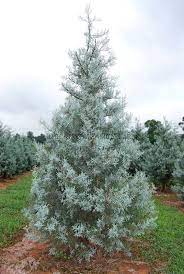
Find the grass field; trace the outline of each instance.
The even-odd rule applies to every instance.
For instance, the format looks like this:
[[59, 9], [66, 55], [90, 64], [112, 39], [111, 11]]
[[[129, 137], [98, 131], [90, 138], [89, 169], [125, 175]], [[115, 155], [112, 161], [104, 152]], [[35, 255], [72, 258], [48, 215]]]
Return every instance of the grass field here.
[[142, 254], [145, 260], [151, 263], [158, 262], [167, 262], [168, 264], [164, 273], [175, 274], [184, 274], [184, 214], [177, 209], [169, 206], [163, 205], [160, 201], [156, 200], [157, 211], [158, 213], [157, 228], [153, 232], [146, 235], [142, 238], [149, 244], [149, 248], [143, 249]]
[[[146, 243], [146, 248], [141, 248], [141, 259], [146, 261], [153, 265], [159, 265], [163, 266], [160, 273], [177, 274], [184, 273], [184, 214], [175, 208], [164, 205], [156, 199], [156, 205], [158, 213], [157, 228], [153, 232], [146, 234], [143, 238], [143, 242]], [[29, 196], [31, 181], [31, 176], [26, 176], [15, 184], [9, 187], [5, 190], [0, 190], [0, 247], [3, 247], [11, 243], [17, 233], [25, 226], [26, 222], [25, 218], [23, 217], [22, 210], [26, 206]], [[165, 262], [165, 264], [161, 263]]]
[[16, 234], [17, 233], [25, 226], [26, 222], [26, 221], [22, 213], [22, 209], [26, 206], [28, 199], [30, 189], [31, 185], [31, 176], [29, 175], [30, 176], [26, 176], [21, 179], [15, 184], [11, 186], [4, 190], [0, 190], [0, 247], [3, 247], [11, 243]]

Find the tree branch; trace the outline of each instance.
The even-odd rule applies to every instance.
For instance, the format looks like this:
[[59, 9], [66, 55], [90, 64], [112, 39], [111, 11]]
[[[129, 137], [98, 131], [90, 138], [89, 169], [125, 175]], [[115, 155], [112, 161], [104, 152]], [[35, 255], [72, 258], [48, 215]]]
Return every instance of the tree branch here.
[[68, 88], [62, 83], [62, 86], [67, 93], [69, 93], [69, 94], [77, 99], [81, 100], [82, 102], [82, 98], [79, 97], [78, 94], [77, 95], [75, 91], [68, 90], [70, 89]]
[[80, 67], [81, 67], [81, 69], [86, 76], [87, 78], [88, 76], [88, 75], [84, 69], [82, 65], [78, 56], [77, 51], [75, 54]]

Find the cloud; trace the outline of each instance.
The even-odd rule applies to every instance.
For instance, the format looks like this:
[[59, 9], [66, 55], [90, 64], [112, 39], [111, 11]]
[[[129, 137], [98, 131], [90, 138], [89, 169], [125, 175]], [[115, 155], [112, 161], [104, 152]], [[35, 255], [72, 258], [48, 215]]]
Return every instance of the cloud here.
[[40, 80], [34, 79], [25, 80], [16, 81], [4, 86], [1, 91], [0, 110], [0, 120], [12, 127], [16, 131], [26, 132], [30, 130], [33, 130], [38, 133], [43, 130], [41, 125], [40, 120], [44, 120], [48, 121], [52, 115], [52, 113], [58, 105], [63, 103], [66, 95], [57, 89], [56, 86], [52, 86], [45, 82]]
[[[37, 132], [41, 131], [39, 123], [40, 119], [49, 120], [52, 115], [52, 111], [64, 102], [65, 94], [59, 91], [58, 84], [61, 80], [61, 76], [67, 73], [66, 67], [69, 63], [67, 51], [82, 45], [83, 39], [84, 25], [78, 20], [78, 16], [82, 14], [85, 6], [88, 1], [84, 0], [75, 1], [71, 0], [66, 1], [36, 0], [29, 2], [22, 0], [8, 0], [0, 3], [0, 29], [1, 33], [0, 68], [0, 120], [17, 130], [23, 132], [30, 130]], [[119, 88], [127, 98], [127, 110], [132, 112], [134, 116], [138, 116], [142, 121], [153, 118], [162, 119], [164, 115], [170, 120], [178, 121], [184, 115], [183, 108], [184, 94], [183, 90], [184, 84], [183, 76], [184, 72], [184, 54], [183, 50], [184, 44], [184, 19], [183, 14], [184, 4], [183, 0], [130, 0], [102, 1], [93, 0], [92, 5], [97, 16], [102, 18], [101, 25], [110, 28], [110, 43], [117, 60], [117, 64], [114, 70], [119, 77]]]

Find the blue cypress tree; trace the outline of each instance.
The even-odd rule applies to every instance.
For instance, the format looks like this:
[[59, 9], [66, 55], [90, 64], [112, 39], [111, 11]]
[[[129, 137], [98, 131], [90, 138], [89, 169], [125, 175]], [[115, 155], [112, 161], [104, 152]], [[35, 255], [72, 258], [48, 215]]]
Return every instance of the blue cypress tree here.
[[95, 252], [98, 246], [109, 252], [126, 249], [126, 239], [141, 234], [144, 230], [152, 227], [154, 223], [154, 207], [149, 186], [143, 173], [137, 173], [133, 176], [129, 173], [130, 161], [139, 157], [140, 153], [137, 143], [133, 141], [129, 128], [130, 119], [125, 110], [125, 104], [117, 89], [115, 80], [109, 72], [114, 60], [108, 45], [108, 31], [95, 31], [95, 19], [88, 8], [84, 20], [88, 26], [85, 35], [85, 46], [69, 53], [72, 60], [72, 64], [62, 84], [62, 88], [68, 95], [65, 105], [59, 108], [54, 114], [51, 125], [47, 133], [47, 140], [45, 145], [39, 147], [38, 156], [40, 166], [35, 173], [32, 189], [32, 201], [27, 213], [30, 220], [30, 227], [40, 233], [44, 238], [49, 238], [55, 247], [65, 244], [69, 247], [70, 253], [81, 258], [89, 259]]

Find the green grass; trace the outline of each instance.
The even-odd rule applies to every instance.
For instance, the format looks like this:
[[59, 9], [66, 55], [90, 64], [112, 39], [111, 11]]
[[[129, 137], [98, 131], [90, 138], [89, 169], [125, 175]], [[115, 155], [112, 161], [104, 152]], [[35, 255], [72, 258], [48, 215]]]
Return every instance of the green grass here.
[[[184, 214], [175, 208], [164, 205], [156, 199], [156, 205], [158, 213], [157, 228], [143, 237], [143, 243], [141, 246], [141, 259], [146, 261], [153, 265], [158, 269], [160, 263], [164, 262], [167, 264], [157, 273], [178, 274], [184, 274]], [[10, 186], [5, 190], [0, 190], [0, 247], [3, 247], [9, 244], [13, 241], [16, 234], [26, 225], [26, 221], [21, 210], [26, 207], [28, 202], [31, 184], [31, 176], [26, 176], [14, 185]]]
[[148, 247], [142, 250], [142, 254], [145, 260], [151, 263], [155, 263], [157, 264], [162, 261], [167, 263], [167, 265], [161, 273], [174, 274], [184, 274], [184, 214], [174, 207], [170, 207], [162, 204], [160, 201], [156, 200], [157, 212], [158, 210], [157, 228], [150, 234], [145, 235], [143, 238], [148, 244]]
[[11, 186], [4, 190], [0, 190], [0, 247], [3, 247], [11, 243], [15, 236], [25, 225], [26, 221], [22, 213], [22, 209], [26, 207], [29, 195], [31, 184], [31, 176], [29, 175], [30, 176], [26, 176], [21, 179], [15, 184]]

